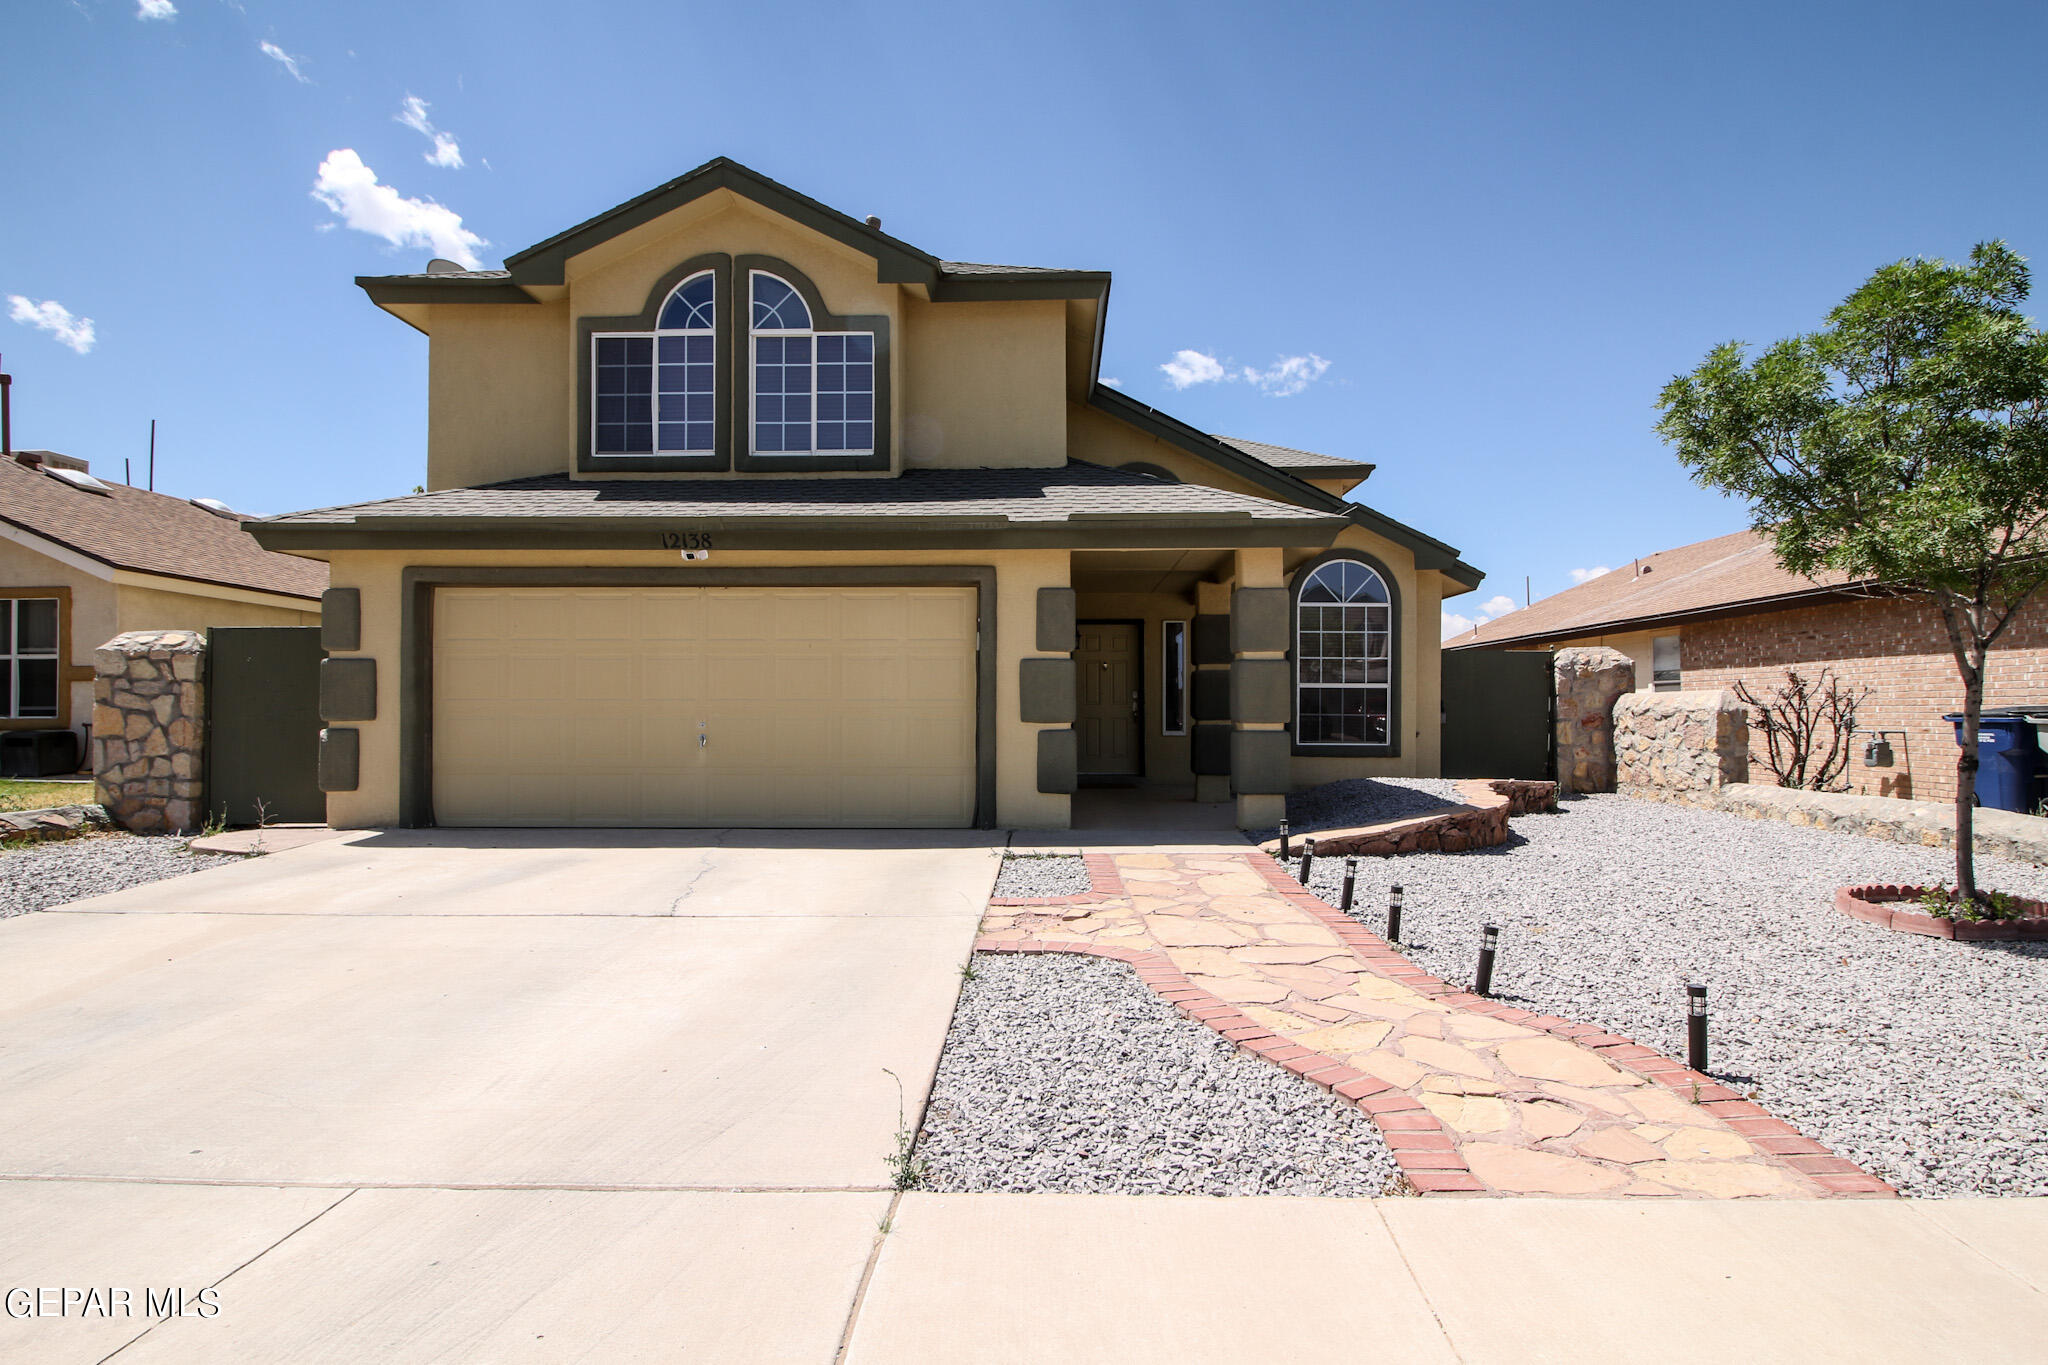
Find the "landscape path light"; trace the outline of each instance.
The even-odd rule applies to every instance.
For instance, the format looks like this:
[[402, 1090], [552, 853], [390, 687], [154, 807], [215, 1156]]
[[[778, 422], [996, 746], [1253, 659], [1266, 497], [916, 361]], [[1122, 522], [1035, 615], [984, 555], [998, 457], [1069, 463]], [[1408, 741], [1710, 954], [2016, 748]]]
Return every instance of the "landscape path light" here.
[[1353, 905], [1357, 867], [1357, 857], [1348, 855], [1345, 859], [1340, 909], [1349, 913]]
[[1686, 987], [1688, 999], [1688, 1065], [1692, 1070], [1705, 1074], [1708, 1068], [1707, 1029], [1708, 1024], [1707, 1001], [1707, 987], [1703, 984], [1691, 984]]
[[1397, 883], [1391, 887], [1387, 915], [1386, 937], [1390, 943], [1400, 943], [1401, 932], [1404, 892], [1403, 886]]
[[1483, 925], [1481, 945], [1479, 950], [1475, 982], [1475, 993], [1482, 996], [1490, 996], [1492, 980], [1500, 932], [1499, 925]]

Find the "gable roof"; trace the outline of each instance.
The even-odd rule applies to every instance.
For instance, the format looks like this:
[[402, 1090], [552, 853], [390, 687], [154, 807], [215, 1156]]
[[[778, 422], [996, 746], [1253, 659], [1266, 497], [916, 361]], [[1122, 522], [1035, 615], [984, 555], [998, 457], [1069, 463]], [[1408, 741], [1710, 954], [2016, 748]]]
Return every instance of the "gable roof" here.
[[746, 539], [748, 547], [781, 548], [822, 539], [841, 545], [924, 537], [966, 544], [1099, 544], [1136, 537], [1208, 535], [1226, 544], [1263, 544], [1277, 536], [1327, 543], [1345, 526], [1343, 517], [1198, 484], [1169, 484], [1145, 475], [1076, 462], [1059, 468], [913, 469], [887, 480], [585, 480], [549, 475], [286, 515], [254, 524], [254, 535], [276, 548], [335, 548], [429, 536], [438, 542], [538, 544], [541, 539], [624, 533], [649, 536], [677, 527]]
[[1362, 482], [1377, 467], [1373, 464], [1241, 438], [1217, 435], [1216, 439], [1274, 467], [1283, 469], [1300, 477], [1313, 477], [1325, 472], [1334, 477], [1354, 477]]
[[1789, 605], [1799, 600], [1836, 595], [1866, 585], [1837, 573], [1807, 579], [1779, 567], [1770, 540], [1755, 530], [1746, 530], [1652, 554], [1446, 640], [1444, 648], [1498, 647], [1511, 643], [1542, 643], [1584, 635], [1645, 628], [1673, 620]]
[[241, 527], [248, 518], [219, 516], [184, 499], [110, 482], [104, 494], [80, 488], [12, 459], [0, 460], [0, 521], [112, 568], [316, 600], [328, 584], [326, 565], [264, 550]]
[[975, 300], [1099, 298], [1107, 294], [1109, 272], [1048, 267], [1008, 266], [946, 261], [727, 158], [717, 157], [691, 171], [505, 258], [504, 271], [418, 272], [386, 276], [359, 276], [356, 282], [379, 304], [437, 302], [535, 302], [523, 287], [565, 284], [567, 259], [717, 190], [728, 190], [876, 260], [878, 282], [924, 285], [934, 300]]

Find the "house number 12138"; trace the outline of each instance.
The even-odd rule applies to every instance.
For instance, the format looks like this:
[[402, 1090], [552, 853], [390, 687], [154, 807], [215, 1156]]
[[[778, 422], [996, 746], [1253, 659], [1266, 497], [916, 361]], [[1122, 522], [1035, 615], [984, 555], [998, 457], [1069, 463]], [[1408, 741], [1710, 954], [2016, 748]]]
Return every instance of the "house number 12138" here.
[[709, 550], [714, 548], [712, 536], [708, 533], [666, 531], [661, 533], [661, 544], [663, 549], [680, 550]]

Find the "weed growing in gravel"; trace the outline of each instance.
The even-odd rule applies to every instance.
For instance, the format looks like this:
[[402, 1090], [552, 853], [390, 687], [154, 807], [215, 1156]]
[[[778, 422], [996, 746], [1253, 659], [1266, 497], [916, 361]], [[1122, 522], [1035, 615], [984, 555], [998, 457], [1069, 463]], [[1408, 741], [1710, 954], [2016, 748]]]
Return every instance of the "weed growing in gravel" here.
[[898, 1191], [906, 1191], [918, 1188], [925, 1180], [928, 1163], [914, 1152], [917, 1134], [908, 1124], [905, 1116], [903, 1090], [900, 1078], [893, 1070], [882, 1068], [895, 1082], [898, 1092], [899, 1123], [895, 1136], [896, 1150], [884, 1159], [890, 1172], [892, 1187]]
[[962, 982], [972, 982], [979, 979], [971, 959], [961, 965], [960, 972]]

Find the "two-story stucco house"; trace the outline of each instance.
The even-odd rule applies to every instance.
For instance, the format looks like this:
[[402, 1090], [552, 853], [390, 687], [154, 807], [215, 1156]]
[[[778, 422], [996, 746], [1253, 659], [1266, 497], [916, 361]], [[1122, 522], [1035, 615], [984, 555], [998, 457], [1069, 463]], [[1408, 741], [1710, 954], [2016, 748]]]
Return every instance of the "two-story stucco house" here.
[[1198, 432], [1098, 381], [1110, 277], [1106, 272], [950, 263], [722, 158], [508, 258], [505, 271], [465, 271], [437, 261], [425, 274], [361, 278], [372, 301], [431, 337], [429, 467], [425, 494], [274, 518], [251, 527], [263, 546], [329, 561], [322, 773], [334, 825], [1066, 826], [1079, 785], [1136, 781], [1208, 801], [1234, 797], [1241, 825], [1272, 824], [1288, 791], [1345, 776], [1436, 774], [1439, 749], [1439, 602], [1480, 582], [1454, 549], [1343, 497], [1372, 466]]

